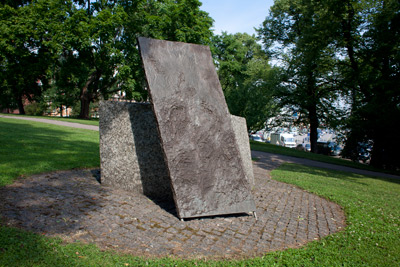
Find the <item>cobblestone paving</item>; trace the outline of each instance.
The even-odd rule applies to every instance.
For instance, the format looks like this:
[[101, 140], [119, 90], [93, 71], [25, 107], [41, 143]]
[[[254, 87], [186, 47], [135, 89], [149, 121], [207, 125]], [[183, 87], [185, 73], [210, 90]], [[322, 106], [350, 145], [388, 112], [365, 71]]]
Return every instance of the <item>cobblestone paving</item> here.
[[24, 179], [20, 179], [13, 184], [0, 189], [0, 213], [5, 224], [25, 229], [49, 236], [58, 236], [69, 242], [78, 241], [97, 244], [101, 249], [110, 249], [135, 255], [152, 257], [173, 256], [183, 258], [247, 258], [262, 255], [266, 252], [301, 246], [310, 241], [316, 240], [345, 228], [345, 216], [340, 206], [290, 185], [271, 180], [268, 172], [281, 163], [261, 160], [254, 164], [256, 186], [253, 192], [256, 203], [258, 220], [248, 214], [208, 218], [203, 218], [181, 221], [177, 218], [173, 201], [155, 201], [143, 196], [104, 186], [98, 183], [95, 177], [99, 170], [81, 170], [63, 171], [32, 176]]

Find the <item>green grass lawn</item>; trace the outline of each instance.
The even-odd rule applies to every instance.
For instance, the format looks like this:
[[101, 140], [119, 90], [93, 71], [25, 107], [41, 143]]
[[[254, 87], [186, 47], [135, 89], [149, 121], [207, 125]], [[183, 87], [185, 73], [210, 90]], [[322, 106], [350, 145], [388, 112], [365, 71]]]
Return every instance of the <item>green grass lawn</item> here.
[[17, 176], [56, 170], [99, 166], [99, 133], [96, 131], [90, 131], [22, 120], [16, 120], [4, 118], [0, 118], [0, 186], [10, 183]]
[[[400, 180], [391, 180], [371, 178], [366, 176], [289, 164], [285, 164], [272, 172], [273, 179], [293, 184], [338, 203], [343, 207], [346, 214], [348, 227], [343, 231], [311, 243], [300, 249], [291, 249], [267, 254], [263, 257], [240, 261], [206, 261], [196, 260], [190, 261], [166, 258], [160, 259], [143, 259], [126, 255], [121, 255], [111, 251], [101, 251], [94, 245], [86, 245], [79, 243], [65, 244], [59, 239], [47, 237], [0, 225], [0, 266], [275, 266], [400, 266]], [[98, 132], [25, 121], [20, 121], [0, 118], [0, 184], [3, 186], [12, 182], [17, 176], [63, 169], [91, 167], [99, 166], [99, 147]]]

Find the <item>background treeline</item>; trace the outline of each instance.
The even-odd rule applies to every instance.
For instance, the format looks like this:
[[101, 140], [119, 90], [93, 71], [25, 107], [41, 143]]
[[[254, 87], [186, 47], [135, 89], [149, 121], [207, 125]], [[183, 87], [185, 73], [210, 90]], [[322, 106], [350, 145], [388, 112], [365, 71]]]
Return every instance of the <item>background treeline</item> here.
[[[277, 115], [283, 107], [301, 115], [296, 123], [310, 126], [311, 151], [317, 152], [318, 127], [340, 128], [346, 135], [345, 155], [355, 160], [363, 144], [373, 144], [371, 164], [377, 167], [395, 169], [400, 167], [398, 128], [400, 124], [400, 5], [398, 0], [276, 0], [262, 25], [257, 29], [258, 37], [242, 33], [214, 35], [211, 29], [214, 20], [201, 9], [201, 2], [197, 0], [96, 0], [69, 0], [65, 1], [55, 0], [1, 0], [0, 5], [0, 108], [18, 108], [21, 114], [25, 113], [23, 100], [27, 99], [39, 106], [51, 103], [53, 107], [66, 106], [78, 106], [79, 117], [88, 118], [91, 104], [101, 98], [107, 99], [117, 93], [123, 93], [125, 98], [146, 101], [147, 95], [136, 39], [140, 36], [210, 45], [216, 66], [229, 108], [232, 114], [246, 117], [250, 129], [261, 129], [267, 119]], [[271, 59], [275, 63], [275, 67], [270, 66]]]
[[79, 118], [89, 118], [89, 105], [100, 97], [107, 98], [117, 92], [124, 92], [127, 99], [145, 100], [147, 97], [144, 88], [143, 76], [136, 38], [142, 36], [195, 43], [209, 44], [212, 33], [210, 29], [213, 22], [206, 12], [199, 10], [201, 3], [196, 0], [171, 1], [141, 0], [129, 1], [121, 0], [109, 1], [69, 0], [65, 1], [55, 0], [38, 0], [34, 1], [3, 1], [0, 7], [1, 27], [1, 42], [0, 47], [2, 72], [1, 97], [1, 107], [18, 107], [20, 113], [24, 115], [23, 99], [42, 101], [50, 101], [56, 106], [64, 105], [71, 106], [80, 101]]
[[396, 0], [326, 0], [322, 1], [306, 0], [276, 0], [269, 14], [258, 32], [269, 53], [282, 62], [280, 86], [276, 88], [274, 93], [281, 105], [286, 105], [296, 109], [310, 126], [311, 149], [316, 152], [317, 129], [321, 124], [331, 127], [340, 127], [347, 131], [344, 155], [355, 160], [363, 144], [373, 144], [371, 164], [378, 167], [400, 168], [400, 145], [398, 132], [400, 121], [400, 2]]

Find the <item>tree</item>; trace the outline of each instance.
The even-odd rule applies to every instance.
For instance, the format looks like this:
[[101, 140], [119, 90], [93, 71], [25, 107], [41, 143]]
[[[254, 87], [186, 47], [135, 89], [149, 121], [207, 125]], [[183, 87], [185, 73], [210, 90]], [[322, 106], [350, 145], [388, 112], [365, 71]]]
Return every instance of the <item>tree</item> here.
[[1, 33], [0, 52], [0, 59], [2, 70], [1, 76], [3, 81], [0, 87], [0, 94], [2, 97], [2, 106], [6, 108], [18, 107], [20, 114], [25, 114], [23, 101], [26, 99], [30, 101], [37, 100], [41, 95], [47, 84], [47, 74], [51, 56], [49, 52], [51, 48], [50, 44], [45, 42], [50, 36], [43, 26], [49, 16], [42, 13], [43, 17], [40, 23], [36, 18], [38, 15], [37, 10], [33, 9], [31, 5], [24, 5], [29, 1], [10, 2], [11, 6], [6, 3], [0, 5], [0, 21], [2, 29]]
[[274, 114], [275, 107], [272, 97], [272, 91], [275, 86], [276, 81], [275, 76], [277, 71], [270, 67], [267, 56], [263, 51], [255, 36], [251, 36], [245, 33], [228, 34], [224, 32], [220, 35], [214, 36], [212, 47], [213, 56], [217, 69], [220, 82], [231, 114], [239, 116], [245, 117], [249, 128], [255, 130], [264, 127], [266, 119]]
[[76, 96], [81, 103], [80, 118], [89, 118], [90, 103], [102, 96], [106, 98], [111, 94], [122, 89], [117, 86], [117, 82], [121, 80], [121, 74], [126, 63], [120, 43], [123, 27], [124, 18], [126, 14], [121, 7], [117, 5], [116, 1], [95, 1], [88, 2], [88, 9], [85, 8], [85, 1], [76, 1], [82, 6], [72, 5], [64, 6], [68, 16], [61, 23], [62, 28], [54, 29], [54, 39], [60, 44], [57, 61], [54, 62], [53, 73], [54, 83], [57, 97], [52, 101], [56, 102], [60, 101], [67, 105], [72, 105], [71, 100]]
[[[73, 14], [66, 23], [65, 31], [68, 37], [64, 39], [63, 59], [58, 66], [60, 72], [70, 76], [62, 80], [72, 82], [81, 89], [80, 94], [81, 107], [80, 118], [87, 118], [89, 114], [89, 106], [91, 102], [101, 97], [106, 99], [116, 92], [123, 91], [128, 99], [147, 100], [147, 95], [145, 90], [144, 76], [137, 47], [137, 37], [142, 36], [181, 41], [199, 43], [206, 42], [211, 36], [212, 21], [205, 12], [199, 10], [201, 3], [196, 0], [166, 1], [104, 1], [91, 1], [90, 9], [84, 12], [83, 6], [74, 10]], [[68, 69], [71, 63], [79, 66], [79, 72], [62, 71], [63, 67]], [[73, 86], [68, 84], [64, 82], [65, 86]]]
[[126, 87], [133, 91], [128, 91], [128, 95], [138, 100], [147, 100], [147, 96], [146, 84], [138, 49], [137, 39], [139, 36], [173, 41], [187, 42], [206, 45], [210, 44], [212, 33], [211, 29], [213, 21], [206, 12], [200, 10], [201, 2], [197, 0], [180, 0], [176, 1], [170, 0], [159, 1], [155, 0], [143, 0], [139, 1], [120, 1], [127, 15], [124, 25], [124, 34], [121, 41], [124, 48], [126, 59], [128, 63], [126, 74], [131, 77]]
[[[393, 0], [374, 1], [370, 0], [320, 1], [281, 0], [276, 1], [263, 25], [259, 30], [265, 44], [272, 50], [274, 44], [278, 44], [275, 55], [279, 55], [286, 66], [278, 96], [282, 104], [296, 107], [307, 116], [311, 129], [311, 140], [316, 141], [316, 128], [322, 121], [327, 125], [340, 125], [348, 132], [343, 154], [357, 161], [360, 150], [367, 144], [373, 144], [371, 163], [373, 166], [394, 169], [399, 169], [398, 152], [400, 148], [400, 143], [391, 141], [396, 139], [396, 128], [400, 121], [400, 111], [399, 102], [400, 98], [399, 81], [400, 59], [398, 49], [400, 42], [399, 26], [400, 16], [400, 2]], [[350, 108], [349, 112], [336, 114], [338, 110], [328, 104], [336, 101], [338, 95]], [[338, 122], [335, 117], [343, 119]]]
[[[2, 106], [18, 104], [23, 114], [23, 105], [22, 101], [23, 97], [40, 99], [43, 91], [51, 86], [51, 91], [46, 96], [53, 96], [51, 102], [69, 105], [76, 96], [81, 103], [80, 118], [89, 118], [89, 104], [100, 98], [106, 99], [116, 92], [124, 92], [128, 99], [147, 100], [143, 73], [138, 51], [136, 37], [141, 36], [205, 44], [210, 42], [212, 21], [208, 14], [200, 10], [201, 3], [197, 0], [162, 1], [150, 0], [127, 1], [123, 0], [69, 0], [65, 1], [53, 0], [46, 0], [23, 1], [3, 1], [0, 7], [2, 30], [0, 47], [4, 81], [1, 85]], [[38, 86], [39, 79], [43, 85]]]
[[283, 71], [280, 85], [277, 89], [275, 97], [279, 100], [280, 105], [293, 109], [299, 113], [302, 121], [310, 125], [311, 152], [317, 152], [318, 128], [322, 123], [327, 126], [335, 124], [336, 119], [341, 117], [341, 112], [334, 104], [340, 96], [337, 91], [340, 80], [335, 62], [335, 51], [332, 46], [331, 28], [328, 24], [332, 15], [324, 7], [324, 1], [298, 0], [277, 0], [274, 4], [269, 15], [258, 32], [264, 43], [271, 54], [281, 61]]
[[[398, 154], [400, 147], [399, 142], [392, 141], [397, 139], [398, 126], [400, 122], [400, 58], [398, 50], [400, 42], [400, 5], [398, 1], [387, 0], [385, 1], [366, 1], [359, 12], [354, 12], [360, 22], [352, 33], [353, 46], [346, 47], [348, 51], [353, 51], [354, 55], [350, 65], [351, 73], [357, 82], [356, 86], [351, 87], [353, 98], [353, 109], [346, 126], [350, 131], [346, 143], [345, 151], [346, 155], [356, 158], [361, 147], [366, 143], [374, 144], [371, 155], [371, 165], [381, 168], [394, 169], [400, 169], [400, 162]], [[357, 10], [355, 3], [352, 3], [351, 10]]]

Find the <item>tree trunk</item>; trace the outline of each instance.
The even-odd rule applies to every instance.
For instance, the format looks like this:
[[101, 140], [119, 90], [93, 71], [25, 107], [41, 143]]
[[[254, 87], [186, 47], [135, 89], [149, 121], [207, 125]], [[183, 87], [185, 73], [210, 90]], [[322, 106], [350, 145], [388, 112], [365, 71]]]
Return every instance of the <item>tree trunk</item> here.
[[315, 78], [313, 73], [316, 68], [316, 64], [312, 62], [311, 63], [307, 72], [307, 91], [308, 97], [309, 99], [307, 104], [308, 108], [309, 115], [310, 129], [310, 140], [311, 152], [314, 153], [318, 153], [317, 141], [318, 139], [318, 131], [319, 123], [317, 111], [317, 106], [316, 87], [315, 89], [316, 83]]
[[79, 118], [84, 119], [89, 119], [90, 107], [90, 103], [91, 101], [89, 97], [88, 96], [84, 96], [82, 97], [81, 98], [81, 106]]
[[310, 140], [311, 152], [313, 153], [317, 153], [318, 151], [317, 143], [318, 137], [318, 130], [319, 124], [317, 116], [316, 106], [314, 104], [309, 110], [310, 130]]
[[25, 115], [24, 107], [23, 102], [22, 96], [17, 96], [17, 103], [19, 111], [19, 114], [24, 115]]
[[342, 21], [342, 27], [344, 42], [348, 57], [350, 62], [350, 66], [352, 70], [352, 79], [350, 87], [351, 87], [352, 111], [356, 110], [358, 106], [357, 101], [357, 85], [361, 89], [362, 86], [359, 81], [359, 71], [358, 64], [355, 58], [354, 43], [354, 38], [352, 34], [353, 30], [352, 23], [354, 22], [354, 18], [355, 12], [353, 7], [350, 1], [346, 1], [347, 10], [346, 17]]
[[81, 92], [80, 98], [81, 102], [81, 106], [79, 118], [85, 119], [89, 119], [90, 103], [91, 102], [93, 98], [93, 93], [92, 95], [89, 91], [89, 87], [90, 85], [101, 77], [100, 72], [96, 71], [94, 71], [90, 76], [85, 84], [82, 89]]

